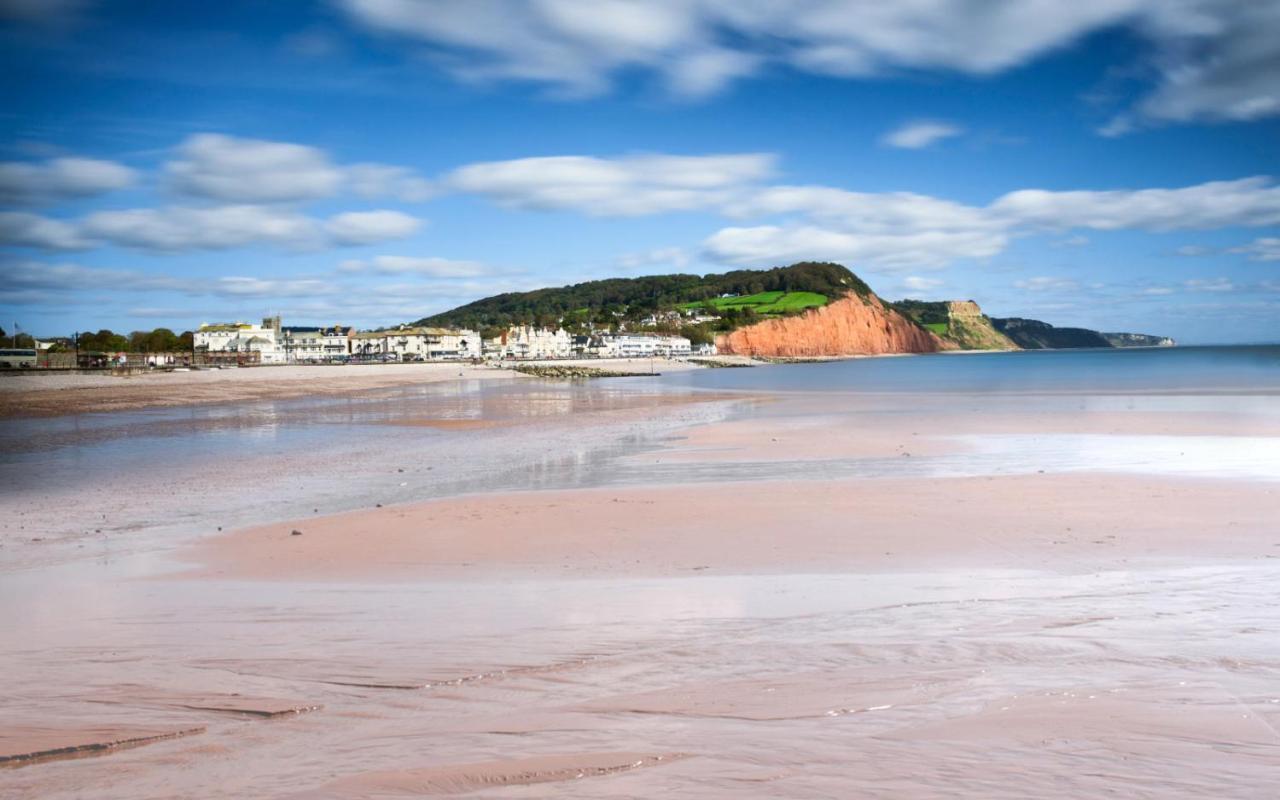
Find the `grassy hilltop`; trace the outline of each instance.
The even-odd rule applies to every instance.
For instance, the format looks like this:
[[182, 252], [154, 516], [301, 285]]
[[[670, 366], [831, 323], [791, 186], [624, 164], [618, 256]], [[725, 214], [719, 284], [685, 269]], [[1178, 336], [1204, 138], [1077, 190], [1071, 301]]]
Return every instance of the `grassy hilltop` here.
[[705, 306], [710, 314], [722, 317], [724, 329], [820, 306], [850, 293], [867, 298], [873, 294], [869, 286], [844, 266], [826, 262], [806, 262], [765, 270], [745, 270], [706, 275], [678, 274], [607, 279], [527, 292], [497, 294], [421, 320], [414, 324], [467, 327], [482, 330], [519, 324], [562, 325], [570, 329], [592, 325], [608, 325], [618, 321], [634, 322], [659, 312]]
[[[703, 275], [675, 274], [606, 279], [565, 286], [496, 295], [418, 320], [415, 325], [470, 328], [490, 337], [513, 325], [562, 326], [573, 333], [604, 328], [680, 333], [695, 343], [711, 342], [719, 335], [770, 320], [794, 316], [850, 295], [867, 300], [876, 296], [868, 285], [843, 265], [827, 262], [803, 262], [784, 267]], [[1114, 334], [1114, 343], [1095, 331], [1055, 327], [1035, 320], [988, 318], [972, 301], [935, 301], [903, 300], [884, 304], [885, 308], [961, 349], [984, 350], [1128, 346], [1143, 344], [1172, 344], [1171, 340], [1139, 334]], [[711, 318], [697, 323], [689, 317]]]

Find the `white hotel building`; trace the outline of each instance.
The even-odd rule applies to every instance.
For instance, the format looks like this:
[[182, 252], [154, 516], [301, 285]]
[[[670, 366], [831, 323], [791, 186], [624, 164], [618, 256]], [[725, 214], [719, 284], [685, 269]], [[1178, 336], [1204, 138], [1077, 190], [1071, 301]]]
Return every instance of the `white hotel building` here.
[[288, 363], [317, 363], [337, 361], [346, 359], [350, 351], [350, 338], [356, 331], [342, 326], [322, 327], [285, 326], [281, 328], [281, 341]]
[[672, 357], [686, 357], [692, 354], [691, 341], [685, 337], [648, 334], [618, 334], [602, 338], [601, 355], [606, 357], [629, 358]]
[[464, 329], [457, 330], [427, 327], [404, 327], [396, 329], [355, 333], [350, 336], [351, 356], [359, 358], [387, 357], [392, 360], [409, 361], [460, 360], [480, 357], [482, 353], [481, 338], [477, 332]]
[[284, 364], [287, 359], [281, 340], [280, 317], [264, 318], [261, 326], [243, 322], [210, 324], [204, 322], [193, 334], [193, 346], [198, 351], [248, 354], [257, 353], [261, 364]]

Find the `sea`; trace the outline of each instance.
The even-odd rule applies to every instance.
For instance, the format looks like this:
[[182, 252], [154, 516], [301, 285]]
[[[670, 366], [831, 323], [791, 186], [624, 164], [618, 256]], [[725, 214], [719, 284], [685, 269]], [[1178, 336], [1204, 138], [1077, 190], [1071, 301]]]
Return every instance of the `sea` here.
[[[355, 395], [0, 421], [0, 744], [9, 725], [68, 727], [204, 725], [202, 734], [94, 757], [0, 771], [0, 796], [25, 798], [354, 797], [412, 785], [498, 797], [880, 798], [1280, 797], [1280, 652], [1279, 549], [1236, 561], [1212, 558], [1155, 564], [1097, 561], [806, 573], [574, 577], [513, 575], [463, 580], [316, 582], [174, 577], [181, 545], [255, 523], [457, 495], [512, 490], [795, 479], [997, 476], [1083, 472], [1193, 479], [1280, 488], [1280, 347], [1261, 346], [909, 356], [695, 371], [570, 383], [536, 380], [424, 385]], [[666, 454], [700, 425], [754, 421], [817, 423], [818, 436], [855, 420], [865, 431], [916, 420], [945, 445], [930, 451], [793, 460], [782, 442], [765, 457], [730, 458], [712, 451], [673, 463]], [[157, 705], [157, 695], [199, 705], [214, 691], [323, 705], [311, 713], [269, 720]], [[531, 757], [569, 765], [551, 783], [504, 786], [494, 775], [532, 776]], [[331, 779], [382, 772], [346, 793], [320, 791]], [[602, 752], [619, 768], [593, 772]], [[429, 768], [435, 782], [396, 771]], [[451, 430], [441, 419], [485, 423]], [[1079, 543], [1104, 553], [1106, 541]]]

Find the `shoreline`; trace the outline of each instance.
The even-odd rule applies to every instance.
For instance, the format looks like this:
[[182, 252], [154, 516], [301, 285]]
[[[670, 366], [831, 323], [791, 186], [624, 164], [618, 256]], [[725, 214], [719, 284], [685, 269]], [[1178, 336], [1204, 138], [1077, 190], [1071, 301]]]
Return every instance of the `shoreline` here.
[[[1249, 796], [1274, 783], [1280, 709], [1273, 675], [1280, 633], [1272, 614], [1280, 553], [1273, 512], [1280, 504], [1280, 409], [1259, 396], [1171, 398], [1157, 391], [1081, 397], [976, 394], [712, 392], [676, 381], [521, 381], [436, 382], [434, 388], [176, 414], [137, 413], [15, 425], [7, 496], [0, 496], [0, 604], [0, 666], [12, 696], [0, 734], [6, 752], [31, 753], [40, 742], [94, 749], [95, 756], [0, 771], [0, 794], [47, 798], [267, 798], [451, 791], [521, 794], [527, 782], [564, 797], [844, 796], [851, 792], [920, 797], [1064, 798], [1166, 789], [1185, 797]], [[67, 542], [26, 541], [65, 528]]]
[[[0, 419], [62, 416], [76, 414], [296, 399], [321, 396], [337, 397], [375, 390], [463, 381], [529, 380], [505, 364], [473, 365], [469, 363], [425, 362], [401, 364], [317, 365], [262, 366], [182, 372], [151, 372], [120, 376], [78, 373], [0, 374]], [[523, 365], [587, 366], [611, 369], [650, 363], [650, 359], [576, 359], [572, 360], [512, 362]], [[688, 371], [703, 367], [679, 361], [655, 360], [666, 371]]]

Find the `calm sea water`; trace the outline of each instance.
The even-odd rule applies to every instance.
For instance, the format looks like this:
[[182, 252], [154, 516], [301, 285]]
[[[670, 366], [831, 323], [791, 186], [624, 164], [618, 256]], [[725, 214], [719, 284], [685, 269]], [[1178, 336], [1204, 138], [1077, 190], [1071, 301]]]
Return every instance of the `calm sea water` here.
[[[473, 492], [650, 483], [772, 479], [808, 476], [812, 465], [800, 462], [669, 464], [654, 460], [641, 464], [625, 457], [657, 449], [683, 427], [724, 418], [733, 403], [679, 403], [678, 395], [737, 392], [819, 399], [846, 396], [836, 407], [860, 417], [955, 414], [987, 419], [1031, 410], [1072, 415], [1120, 411], [1228, 414], [1238, 421], [1232, 432], [1251, 437], [1039, 436], [1033, 444], [1024, 437], [986, 435], [964, 445], [963, 454], [927, 459], [845, 459], [823, 465], [830, 477], [942, 476], [1079, 470], [1162, 471], [1280, 480], [1280, 439], [1268, 435], [1280, 412], [1280, 346], [1262, 346], [942, 355], [674, 372], [662, 376], [581, 382], [530, 381], [414, 386], [355, 395], [38, 418], [0, 420], [0, 517], [0, 538], [11, 535], [71, 541], [86, 531], [197, 528], [214, 515], [224, 528], [262, 521], [265, 512], [282, 519]], [[487, 420], [495, 427], [452, 432], [414, 423], [436, 419]], [[812, 413], [785, 403], [744, 403], [733, 414]]]
[[1280, 345], [1257, 346], [1227, 346], [945, 354], [894, 358], [877, 358], [742, 369], [720, 369], [677, 374], [664, 378], [667, 382], [711, 389], [769, 391], [1019, 393], [1054, 392], [1099, 393], [1147, 392], [1280, 392]]

